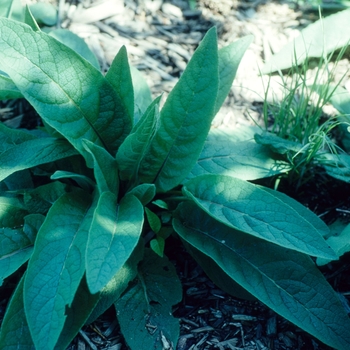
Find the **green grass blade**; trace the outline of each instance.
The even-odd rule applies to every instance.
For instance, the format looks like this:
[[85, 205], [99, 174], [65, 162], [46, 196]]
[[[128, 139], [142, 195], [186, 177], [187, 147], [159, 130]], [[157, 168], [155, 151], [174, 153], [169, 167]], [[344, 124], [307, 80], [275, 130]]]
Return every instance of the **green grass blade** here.
[[125, 263], [136, 246], [140, 236], [143, 224], [143, 207], [137, 198], [131, 195], [125, 196], [118, 205], [116, 195], [106, 192], [101, 195], [97, 204], [89, 234], [89, 238], [86, 252], [86, 273], [88, 286], [91, 293], [96, 293], [102, 290]]
[[310, 258], [303, 254], [289, 250], [230, 228], [218, 222], [197, 207], [193, 202], [181, 203], [177, 211], [178, 219], [174, 220], [173, 225], [180, 237], [215, 261], [225, 273], [273, 310], [328, 345], [340, 350], [350, 349], [350, 320], [339, 298]]
[[159, 191], [166, 191], [178, 185], [188, 174], [198, 159], [211, 125], [216, 101], [218, 86], [218, 57], [216, 29], [212, 28], [208, 32], [193, 56], [177, 84], [169, 95], [161, 112], [159, 128], [151, 142], [150, 148], [141, 165], [139, 174], [142, 182], [155, 183]]
[[66, 140], [51, 138], [40, 138], [26, 141], [6, 150], [0, 154], [0, 162], [1, 166], [0, 171], [0, 181], [12, 174], [20, 170], [27, 169], [39, 165], [51, 162], [78, 154], [76, 151]]
[[46, 123], [55, 129], [71, 142], [78, 151], [91, 161], [90, 154], [83, 148], [81, 140], [84, 138], [106, 148], [113, 156], [123, 140], [130, 132], [132, 123], [123, 107], [119, 97], [102, 74], [78, 54], [69, 48], [43, 32], [34, 32], [29, 26], [0, 17], [0, 68], [7, 73], [27, 100], [31, 103]]
[[327, 244], [317, 226], [315, 226], [314, 220], [320, 220], [315, 215], [312, 221], [308, 220], [309, 213], [307, 207], [303, 216], [302, 206], [297, 202], [294, 208], [294, 200], [283, 201], [283, 197], [274, 194], [248, 182], [225, 175], [202, 175], [188, 181], [184, 187], [184, 194], [195, 201], [198, 205], [212, 217], [228, 226], [284, 247], [317, 257], [337, 258], [335, 254]]
[[66, 306], [71, 304], [85, 270], [85, 249], [87, 238], [87, 230], [86, 221], [91, 222], [89, 210], [91, 204], [88, 194], [82, 191], [76, 191], [64, 195], [55, 202], [49, 211], [38, 233], [33, 254], [29, 262], [24, 287], [24, 303], [28, 323], [36, 350], [49, 350], [54, 348], [65, 323], [66, 315]]

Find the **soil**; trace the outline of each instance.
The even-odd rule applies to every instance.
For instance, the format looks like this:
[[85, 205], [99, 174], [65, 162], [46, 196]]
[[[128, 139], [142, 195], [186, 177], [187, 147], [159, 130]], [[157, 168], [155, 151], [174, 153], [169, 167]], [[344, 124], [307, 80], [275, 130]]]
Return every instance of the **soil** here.
[[[217, 26], [220, 48], [245, 35], [254, 34], [254, 41], [244, 56], [231, 91], [223, 107], [213, 122], [213, 127], [222, 127], [253, 124], [253, 120], [260, 122], [264, 89], [269, 80], [274, 96], [279, 96], [279, 78], [276, 74], [270, 78], [259, 74], [265, 60], [278, 51], [290, 40], [298, 35], [301, 29], [316, 19], [318, 14], [300, 1], [238, 0], [197, 0], [195, 9], [191, 8], [187, 0], [163, 0], [46, 0], [57, 6], [59, 13], [59, 26], [69, 29], [84, 38], [98, 58], [103, 71], [107, 70], [122, 44], [126, 46], [131, 64], [137, 67], [144, 75], [155, 98], [163, 92], [167, 94], [175, 84], [202, 38], [210, 27]], [[180, 318], [181, 334], [176, 350], [229, 349], [306, 349], [330, 349], [270, 310], [259, 302], [245, 301], [234, 298], [221, 290], [212, 283], [193, 259], [175, 241], [168, 255], [177, 268], [184, 289], [182, 302], [175, 308], [174, 315]], [[285, 191], [331, 222], [340, 215], [346, 222], [350, 221], [347, 199], [350, 193], [350, 185], [334, 188], [334, 181], [320, 172], [314, 172], [314, 180], [297, 191], [286, 186]], [[110, 310], [94, 323], [82, 329], [68, 349], [104, 349], [123, 350], [127, 348], [119, 331], [114, 312]], [[1, 104], [0, 120], [11, 127], [25, 127], [32, 128], [38, 126], [38, 119], [29, 105], [24, 101], [12, 101]], [[346, 278], [350, 269], [350, 265], [346, 259], [324, 269], [325, 275], [344, 300], [344, 306], [349, 307], [348, 301], [350, 285]], [[348, 71], [350, 61], [345, 57], [338, 65], [337, 76], [346, 75], [341, 84], [347, 86], [349, 79]], [[7, 298], [0, 303], [0, 320], [5, 308]], [[24, 3], [34, 3], [36, 0], [23, 0]], [[317, 187], [321, 182], [330, 186]], [[323, 181], [317, 181], [316, 177], [321, 177]]]

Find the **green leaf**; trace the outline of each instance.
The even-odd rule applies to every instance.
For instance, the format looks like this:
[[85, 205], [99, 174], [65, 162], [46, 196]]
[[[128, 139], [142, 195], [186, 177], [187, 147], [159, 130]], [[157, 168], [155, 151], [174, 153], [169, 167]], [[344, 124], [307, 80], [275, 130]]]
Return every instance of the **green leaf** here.
[[179, 333], [179, 321], [173, 317], [171, 313], [172, 306], [181, 301], [181, 284], [176, 274], [174, 266], [165, 258], [161, 258], [149, 250], [147, 250], [144, 259], [140, 265], [139, 270], [138, 277], [135, 284], [115, 303], [115, 306], [122, 333], [131, 349], [147, 350], [151, 349], [158, 350], [164, 350], [163, 342], [169, 344], [169, 348], [175, 349]]
[[94, 164], [93, 168], [98, 190], [101, 195], [104, 192], [110, 192], [118, 196], [119, 188], [119, 181], [117, 163], [115, 159], [103, 148], [94, 144], [87, 140], [83, 140], [83, 145], [93, 158]]
[[126, 112], [127, 110], [127, 115], [132, 124], [134, 120], [134, 93], [132, 79], [128, 60], [127, 53], [125, 46], [122, 46], [118, 53], [115, 57], [106, 75], [106, 79], [107, 79], [114, 89], [117, 95], [120, 96], [120, 100], [125, 105], [123, 106]]
[[23, 217], [28, 213], [18, 198], [4, 195], [5, 196], [0, 196], [0, 227], [3, 228], [7, 227], [12, 228], [21, 227], [23, 224]]
[[77, 154], [76, 150], [65, 140], [61, 139], [50, 138], [40, 138], [26, 141], [6, 150], [0, 154], [0, 161], [1, 165], [0, 172], [0, 181], [17, 171], [30, 168], [39, 165], [51, 162]]
[[20, 144], [26, 141], [37, 139], [37, 137], [26, 132], [21, 130], [13, 129], [7, 127], [1, 123], [0, 124], [0, 154], [1, 154], [8, 149]]
[[158, 216], [149, 209], [146, 206], [145, 210], [146, 216], [151, 229], [156, 233], [158, 233], [162, 227], [161, 222]]
[[186, 202], [179, 205], [177, 212], [178, 218], [174, 220], [173, 225], [180, 237], [215, 261], [225, 273], [273, 310], [330, 346], [344, 350], [350, 347], [350, 321], [338, 297], [314, 263], [308, 256], [276, 245], [228, 227], [218, 222], [190, 202]]
[[292, 152], [296, 153], [302, 151], [303, 146], [304, 147], [301, 143], [287, 140], [280, 137], [272, 133], [266, 132], [262, 133], [264, 134], [255, 134], [254, 137], [255, 140], [258, 144], [268, 146], [272, 151], [282, 155], [288, 153], [288, 152]]
[[129, 195], [124, 197], [118, 205], [115, 194], [108, 192], [104, 192], [100, 197], [95, 211], [89, 235], [86, 253], [86, 273], [88, 286], [91, 293], [96, 293], [102, 290], [125, 263], [136, 246], [140, 236], [143, 224], [143, 207], [136, 197]]
[[106, 148], [108, 152], [114, 155], [124, 138], [129, 134], [132, 124], [119, 98], [115, 93], [112, 87], [100, 72], [78, 54], [52, 37], [42, 32], [35, 32], [26, 25], [6, 19], [0, 17], [0, 68], [7, 73], [27, 100], [31, 103], [46, 123], [55, 129], [71, 142], [76, 149], [87, 158], [87, 162], [91, 161], [90, 155], [84, 148], [81, 142], [84, 138]]
[[275, 160], [274, 154], [265, 147], [257, 144], [253, 141], [246, 141], [234, 142], [230, 140], [223, 140], [219, 141], [206, 141], [202, 152], [199, 157], [197, 162], [188, 177], [191, 178], [204, 174], [216, 174], [229, 175], [244, 180], [253, 180], [261, 178], [268, 177], [289, 171], [291, 168], [289, 164], [280, 160]]
[[55, 172], [55, 173], [51, 175], [50, 179], [55, 180], [65, 179], [69, 179], [73, 180], [83, 189], [88, 192], [90, 192], [94, 189], [95, 185], [94, 181], [92, 180], [87, 176], [67, 171], [60, 171], [60, 170]]
[[165, 256], [164, 255], [165, 241], [163, 237], [159, 236], [155, 237], [157, 238], [151, 240], [150, 242], [150, 246], [153, 251], [158, 255], [161, 257]]
[[249, 35], [240, 39], [233, 43], [223, 48], [218, 51], [219, 82], [218, 93], [215, 108], [214, 115], [216, 115], [223, 103], [229, 93], [238, 68], [240, 62], [245, 52], [254, 39], [253, 35]]
[[30, 333], [26, 318], [23, 301], [23, 291], [24, 275], [18, 284], [16, 289], [12, 296], [7, 308], [0, 330], [0, 349], [13, 350], [17, 349], [26, 350], [35, 350], [35, 349]]
[[60, 28], [49, 32], [49, 35], [62, 43], [73, 50], [89, 62], [93, 66], [98, 70], [100, 70], [100, 65], [96, 57], [90, 49], [84, 40], [74, 33], [69, 30]]
[[36, 240], [33, 254], [29, 262], [24, 285], [24, 301], [27, 320], [36, 349], [53, 349], [63, 328], [66, 317], [66, 306], [72, 303], [85, 269], [85, 251], [87, 236], [87, 226], [85, 221], [92, 222], [89, 211], [90, 205], [90, 199], [88, 194], [82, 191], [76, 191], [64, 195], [57, 200], [49, 211], [43, 224], [40, 229]]
[[131, 134], [124, 140], [117, 153], [116, 158], [120, 172], [120, 176], [122, 180], [129, 180], [133, 179], [138, 180], [138, 174], [140, 163], [143, 158], [156, 131], [159, 118], [159, 108], [160, 96], [152, 102], [139, 122], [135, 126]]
[[85, 323], [92, 311], [96, 305], [99, 299], [99, 295], [93, 295], [89, 292], [85, 277], [84, 279], [83, 277], [78, 288], [71, 306], [66, 308], [66, 315], [67, 315], [64, 326], [61, 333], [56, 346], [55, 345], [55, 350], [60, 350], [58, 349], [66, 350], [69, 345], [74, 338]]
[[315, 217], [310, 223], [308, 219], [308, 209], [305, 208], [304, 216], [301, 204], [292, 205], [295, 201], [290, 198], [286, 201], [280, 196], [245, 181], [228, 176], [220, 175], [202, 175], [187, 182], [183, 189], [184, 194], [193, 200], [212, 217], [228, 226], [287, 248], [317, 257], [334, 258], [335, 254], [325, 241], [322, 234], [314, 224]]
[[128, 193], [133, 195], [141, 202], [144, 207], [146, 205], [155, 197], [156, 193], [156, 188], [154, 184], [141, 184], [131, 189]]
[[271, 189], [263, 186], [257, 186], [262, 190], [267, 192], [279, 200], [287, 204], [303, 217], [310, 223], [311, 223], [313, 227], [317, 229], [318, 233], [319, 231], [323, 237], [328, 236], [330, 232], [329, 227], [313, 212], [295, 200], [283, 193]]
[[54, 26], [57, 22], [57, 11], [55, 7], [52, 4], [48, 3], [36, 3], [29, 6], [31, 12], [37, 23], [41, 25]]
[[29, 169], [24, 169], [26, 170], [19, 171], [9, 176], [4, 180], [2, 181], [0, 186], [2, 186], [6, 185], [7, 189], [2, 189], [5, 191], [9, 190], [10, 191], [20, 191], [24, 189], [30, 189], [34, 188], [34, 184], [32, 179], [32, 175]]
[[26, 209], [32, 213], [38, 213], [45, 214], [56, 200], [66, 192], [67, 185], [57, 181], [54, 181], [44, 185], [39, 186], [32, 190], [26, 191], [23, 198]]
[[130, 69], [131, 73], [134, 92], [134, 124], [136, 124], [152, 102], [152, 98], [150, 89], [145, 79], [141, 73], [135, 67], [131, 66]]
[[346, 154], [324, 154], [320, 157], [322, 164], [326, 171], [328, 175], [334, 178], [345, 182], [350, 183], [350, 155]]
[[40, 28], [33, 15], [28, 5], [26, 5], [24, 12], [24, 23], [28, 24], [34, 31], [40, 31]]
[[300, 35], [293, 41], [284, 46], [281, 51], [274, 55], [272, 57], [264, 66], [262, 72], [266, 74], [279, 70], [285, 69], [293, 66], [302, 64], [307, 57], [323, 57], [332, 52], [349, 44], [350, 38], [350, 31], [348, 25], [348, 21], [350, 13], [350, 9], [348, 9], [319, 20], [309, 25], [301, 31]]
[[117, 301], [128, 286], [128, 285], [137, 275], [137, 268], [140, 261], [142, 260], [144, 252], [144, 243], [141, 239], [138, 244], [129, 258], [119, 271], [115, 274], [111, 280], [102, 291], [98, 293], [99, 297], [99, 301], [98, 303], [86, 322], [86, 324], [90, 324], [94, 321]]
[[11, 79], [7, 77], [2, 74], [0, 74], [0, 100], [5, 100], [21, 98], [23, 97], [21, 93]]
[[160, 192], [166, 191], [176, 186], [186, 177], [197, 161], [209, 131], [214, 114], [218, 85], [218, 55], [216, 31], [215, 27], [208, 32], [199, 46], [178, 82], [167, 98], [161, 113], [159, 128], [151, 142], [149, 150], [141, 164], [139, 173], [142, 182], [155, 183]]
[[209, 278], [221, 289], [227, 293], [237, 298], [248, 300], [255, 300], [257, 299], [253, 296], [245, 289], [222, 270], [219, 266], [213, 259], [185, 241], [186, 240], [181, 240], [186, 249], [197, 262]]
[[[329, 237], [326, 241], [335, 252], [338, 257], [339, 258], [346, 253], [350, 251], [350, 225], [347, 225], [341, 232], [339, 235], [334, 235]], [[330, 262], [332, 260], [318, 258], [317, 260], [317, 264], [320, 265], [324, 265]]]
[[22, 5], [21, 0], [2, 0], [0, 10], [0, 17], [5, 17], [13, 19], [19, 21], [23, 21], [24, 18], [24, 14]]
[[4, 279], [9, 276], [13, 273], [29, 259], [32, 253], [33, 249], [33, 243], [25, 233], [20, 229], [0, 228], [0, 287], [2, 284]]

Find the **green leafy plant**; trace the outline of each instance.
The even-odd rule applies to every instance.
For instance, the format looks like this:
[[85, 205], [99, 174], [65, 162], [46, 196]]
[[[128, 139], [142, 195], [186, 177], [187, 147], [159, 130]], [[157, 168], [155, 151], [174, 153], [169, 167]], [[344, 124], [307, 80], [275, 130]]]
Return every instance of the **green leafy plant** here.
[[6, 92], [28, 100], [41, 117], [44, 126], [38, 130], [14, 130], [0, 124], [0, 282], [5, 284], [9, 276], [18, 281], [1, 326], [0, 348], [65, 349], [83, 325], [92, 322], [111, 306], [115, 308], [122, 333], [131, 349], [151, 349], [175, 348], [179, 334], [179, 321], [171, 315], [172, 306], [181, 301], [181, 286], [174, 267], [165, 256], [168, 238], [179, 239], [214, 281], [234, 295], [254, 296], [278, 313], [327, 344], [338, 349], [347, 349], [350, 344], [350, 321], [337, 295], [316, 266], [311, 257], [333, 260], [339, 258], [324, 240], [329, 229], [318, 217], [297, 202], [283, 194], [247, 181], [277, 174], [288, 170], [288, 164], [275, 158], [274, 153], [255, 143], [251, 131], [210, 130], [212, 120], [230, 90], [239, 63], [252, 38], [248, 36], [218, 51], [215, 27], [208, 31], [178, 82], [160, 110], [160, 96], [148, 104], [150, 93], [144, 87], [135, 89], [132, 82], [141, 77], [130, 70], [125, 47], [119, 51], [105, 76], [96, 68], [89, 55], [78, 53], [52, 36], [42, 32], [28, 12], [26, 18], [29, 25], [0, 17], [0, 67]]

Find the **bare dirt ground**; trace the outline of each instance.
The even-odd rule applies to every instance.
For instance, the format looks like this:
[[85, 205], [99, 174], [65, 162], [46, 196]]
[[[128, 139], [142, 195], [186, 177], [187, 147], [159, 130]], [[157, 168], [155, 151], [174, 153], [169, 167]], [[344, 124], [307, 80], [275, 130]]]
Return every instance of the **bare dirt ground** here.
[[[182, 0], [46, 0], [57, 6], [59, 15], [58, 26], [69, 29], [85, 39], [98, 58], [103, 70], [107, 70], [114, 57], [122, 45], [126, 46], [131, 64], [138, 68], [144, 75], [154, 96], [169, 92], [175, 84], [202, 38], [210, 27], [217, 26], [220, 48], [245, 35], [254, 34], [254, 41], [244, 56], [229, 96], [214, 122], [214, 126], [233, 126], [239, 124], [252, 124], [251, 118], [259, 119], [267, 78], [260, 76], [259, 72], [265, 60], [278, 51], [290, 40], [298, 35], [301, 29], [318, 17], [317, 12], [307, 12], [294, 1], [242, 0], [196, 0], [196, 8], [190, 8], [190, 1]], [[314, 339], [257, 302], [247, 302], [233, 298], [216, 287], [189, 256], [182, 252], [173, 256], [184, 288], [184, 298], [174, 311], [181, 324], [181, 335], [177, 350], [229, 349], [311, 349], [330, 349]], [[127, 348], [119, 332], [112, 310], [91, 325], [84, 327], [68, 349], [104, 349], [123, 350]], [[13, 107], [8, 123], [20, 125], [23, 115]], [[348, 60], [344, 59], [340, 65], [344, 72], [348, 65]], [[278, 78], [274, 77], [271, 81], [278, 91]], [[25, 0], [24, 3], [38, 2], [34, 0]], [[182, 259], [175, 257], [181, 255]]]

